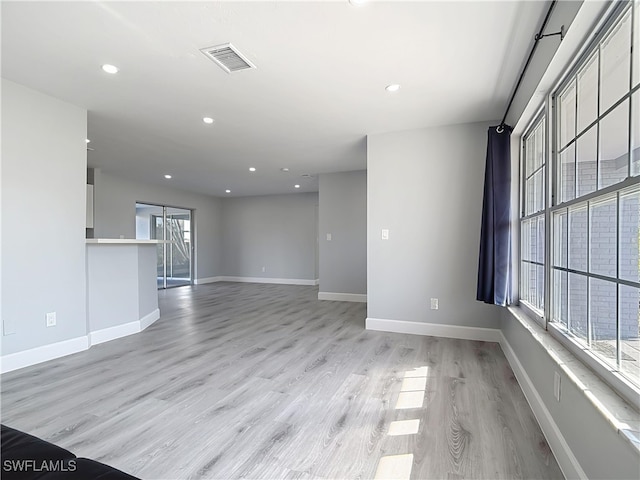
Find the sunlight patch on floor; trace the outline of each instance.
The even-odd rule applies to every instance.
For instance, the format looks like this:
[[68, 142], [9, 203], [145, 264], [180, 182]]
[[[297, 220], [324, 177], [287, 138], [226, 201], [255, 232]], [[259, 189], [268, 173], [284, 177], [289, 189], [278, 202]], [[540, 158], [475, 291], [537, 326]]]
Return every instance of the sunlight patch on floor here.
[[413, 454], [405, 454], [399, 455], [385, 456], [380, 459], [374, 478], [376, 480], [409, 480], [411, 473], [413, 461]]
[[388, 433], [389, 436], [411, 435], [418, 433], [420, 424], [420, 419], [412, 419], [410, 420], [394, 421], [390, 423]]

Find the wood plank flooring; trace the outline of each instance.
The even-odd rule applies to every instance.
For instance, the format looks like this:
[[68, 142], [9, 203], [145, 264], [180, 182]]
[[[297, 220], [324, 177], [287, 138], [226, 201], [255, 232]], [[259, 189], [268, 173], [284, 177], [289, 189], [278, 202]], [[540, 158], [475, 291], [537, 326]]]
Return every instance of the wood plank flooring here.
[[276, 479], [366, 479], [380, 476], [417, 479], [502, 478], [562, 478], [562, 474], [498, 344], [365, 331], [366, 304], [317, 301], [317, 287], [220, 283], [160, 291], [161, 319], [142, 333], [95, 346], [84, 352], [3, 375], [1, 381], [2, 422], [145, 479], [247, 478]]

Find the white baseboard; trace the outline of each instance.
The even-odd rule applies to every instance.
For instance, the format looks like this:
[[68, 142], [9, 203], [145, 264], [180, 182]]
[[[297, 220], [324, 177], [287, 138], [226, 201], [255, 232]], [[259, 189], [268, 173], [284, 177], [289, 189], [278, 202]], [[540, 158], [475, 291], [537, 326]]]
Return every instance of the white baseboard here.
[[216, 276], [215, 277], [211, 277], [199, 278], [194, 280], [194, 284], [197, 285], [212, 283], [219, 282], [224, 277]]
[[95, 345], [126, 336], [141, 332], [160, 318], [160, 309], [155, 310], [136, 321], [91, 332], [88, 335], [11, 354], [0, 357], [0, 373], [5, 373], [76, 353], [86, 350]]
[[318, 292], [318, 300], [340, 301], [366, 303], [367, 301], [367, 295], [365, 294], [336, 293], [333, 292]]
[[501, 338], [501, 332], [497, 329], [463, 326], [407, 321], [372, 318], [366, 318], [365, 329], [372, 330], [399, 333], [433, 336], [469, 340], [499, 342]]
[[137, 333], [140, 331], [140, 322], [137, 321], [127, 323], [90, 332], [88, 336], [89, 340], [89, 346], [95, 345], [113, 340], [119, 338]]
[[160, 311], [157, 307], [156, 309], [143, 317], [139, 320], [140, 328], [139, 332], [140, 331], [144, 330], [154, 323], [154, 322], [160, 318]]
[[83, 336], [42, 346], [12, 354], [5, 355], [0, 358], [0, 373], [5, 373], [72, 354], [89, 349], [89, 340], [87, 336]]
[[208, 277], [193, 280], [195, 285], [199, 285], [220, 282], [256, 283], [271, 284], [305, 285], [313, 286], [314, 285], [319, 285], [319, 279], [307, 280], [309, 279], [298, 279], [276, 278], [254, 277], [228, 276], [217, 276], [213, 277]]
[[156, 321], [160, 316], [159, 308], [154, 310], [137, 321], [131, 322], [99, 330], [93, 331], [89, 333], [89, 344], [90, 346], [102, 343], [137, 333], [141, 332]]
[[316, 285], [316, 279], [300, 279], [278, 278], [252, 277], [228, 276], [221, 276], [219, 281], [237, 282], [246, 283], [280, 284], [295, 285], [307, 285], [311, 286]]
[[532, 410], [549, 445], [566, 479], [586, 479], [588, 478], [569, 446], [527, 373], [514, 351], [501, 331], [500, 332], [500, 345]]

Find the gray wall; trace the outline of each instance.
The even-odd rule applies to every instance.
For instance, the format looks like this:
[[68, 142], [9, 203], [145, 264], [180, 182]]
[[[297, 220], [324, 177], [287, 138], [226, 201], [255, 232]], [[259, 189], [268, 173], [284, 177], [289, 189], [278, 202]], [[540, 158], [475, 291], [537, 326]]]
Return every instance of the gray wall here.
[[[355, 171], [342, 173], [322, 174], [319, 179], [319, 266], [320, 292], [367, 294], [367, 268], [366, 261], [367, 233], [366, 229], [367, 209], [367, 171]], [[327, 240], [327, 233], [331, 233], [332, 241]]]
[[[1, 186], [2, 204], [2, 300], [1, 304], [3, 325], [2, 355], [9, 354], [86, 335], [85, 260], [86, 144], [87, 115], [85, 110], [6, 80], [2, 79], [2, 182]], [[58, 326], [46, 328], [45, 313], [56, 311]]]
[[[547, 408], [588, 478], [601, 479], [625, 479], [638, 478], [639, 467], [637, 451], [625, 440], [615, 430], [582, 391], [558, 368], [557, 364], [533, 337], [531, 333], [505, 309], [503, 309], [502, 332], [516, 354]], [[558, 403], [553, 396], [554, 371], [561, 373], [561, 399]]]
[[281, 195], [230, 198], [222, 199], [222, 228], [223, 234], [222, 249], [224, 253], [223, 268], [223, 275], [232, 276], [316, 280], [317, 218], [318, 193], [302, 193]]
[[[368, 136], [368, 261], [367, 265], [368, 317], [391, 320], [400, 320], [464, 326], [499, 328], [499, 309], [475, 301], [487, 128], [489, 124], [476, 123]], [[430, 297], [439, 298], [439, 310], [430, 310]], [[381, 229], [390, 229], [390, 240], [381, 240]]]
[[124, 179], [95, 169], [95, 200], [94, 237], [99, 238], [119, 238], [121, 234], [126, 238], [135, 238], [136, 218], [136, 202], [166, 205], [194, 209], [196, 253], [195, 278], [200, 279], [219, 276], [222, 268], [221, 201], [214, 197]]

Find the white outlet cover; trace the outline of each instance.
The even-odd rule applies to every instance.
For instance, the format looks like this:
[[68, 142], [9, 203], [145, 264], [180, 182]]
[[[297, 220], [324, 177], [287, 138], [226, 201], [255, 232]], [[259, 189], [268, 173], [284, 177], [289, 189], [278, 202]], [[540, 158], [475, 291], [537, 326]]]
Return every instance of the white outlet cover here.
[[438, 299], [436, 298], [431, 298], [430, 300], [431, 308], [432, 310], [436, 310], [439, 308], [438, 303]]
[[326, 240], [328, 241], [332, 241], [332, 235], [331, 233], [327, 233], [326, 236]]
[[56, 313], [54, 312], [48, 312], [50, 313], [46, 313], [46, 325], [47, 327], [51, 327], [56, 325]]

